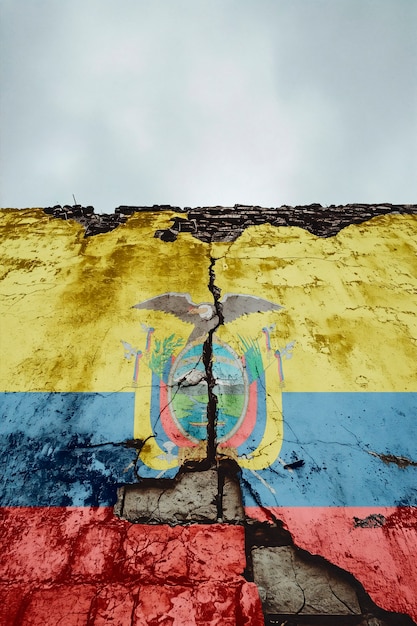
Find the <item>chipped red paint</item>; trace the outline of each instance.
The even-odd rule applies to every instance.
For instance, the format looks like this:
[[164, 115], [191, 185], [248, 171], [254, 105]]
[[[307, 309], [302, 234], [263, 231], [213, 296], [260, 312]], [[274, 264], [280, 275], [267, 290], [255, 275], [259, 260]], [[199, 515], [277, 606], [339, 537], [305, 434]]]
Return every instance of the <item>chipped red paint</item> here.
[[164, 430], [167, 435], [177, 446], [188, 447], [196, 447], [199, 445], [191, 441], [184, 436], [179, 430], [171, 415], [169, 406], [170, 406], [168, 395], [168, 385], [161, 380], [159, 389], [160, 393], [159, 406], [159, 413], [161, 422]]
[[220, 447], [227, 447], [236, 448], [236, 449], [246, 441], [254, 430], [256, 424], [258, 401], [258, 385], [257, 381], [253, 381], [249, 386], [248, 393], [248, 404], [245, 417], [241, 427], [239, 429], [228, 441], [223, 444], [220, 444]]
[[13, 507], [1, 509], [0, 534], [3, 548], [0, 566], [0, 623], [5, 625], [42, 626], [61, 624], [68, 626], [100, 625], [110, 623], [156, 626], [162, 624], [169, 626], [264, 626], [263, 614], [256, 586], [242, 577], [245, 564], [244, 527], [217, 524], [169, 527], [132, 524], [114, 517], [112, 508]]
[[417, 558], [398, 558], [398, 555], [417, 555], [417, 507], [275, 507], [262, 510], [256, 507], [248, 507], [245, 512], [251, 517], [264, 521], [271, 520], [273, 516], [283, 521], [290, 532], [296, 545], [313, 554], [319, 554], [336, 565], [350, 572], [361, 582], [376, 604], [389, 611], [409, 614], [417, 621]]

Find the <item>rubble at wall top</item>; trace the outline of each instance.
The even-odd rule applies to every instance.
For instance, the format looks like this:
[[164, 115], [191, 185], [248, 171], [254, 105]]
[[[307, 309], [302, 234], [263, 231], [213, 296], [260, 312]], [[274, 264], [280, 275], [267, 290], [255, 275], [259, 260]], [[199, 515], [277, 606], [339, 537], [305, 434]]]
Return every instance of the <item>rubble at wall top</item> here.
[[319, 204], [301, 205], [292, 207], [284, 205], [279, 207], [265, 207], [237, 204], [232, 207], [213, 206], [209, 207], [182, 208], [169, 205], [137, 206], [120, 205], [113, 214], [96, 214], [93, 206], [69, 205], [49, 207], [43, 209], [45, 213], [64, 220], [73, 219], [84, 225], [86, 237], [111, 231], [127, 221], [130, 216], [136, 213], [167, 211], [177, 213], [170, 228], [164, 231], [157, 231], [156, 236], [166, 241], [174, 241], [180, 232], [189, 232], [202, 241], [207, 242], [234, 241], [248, 226], [268, 223], [274, 226], [296, 226], [305, 229], [316, 236], [327, 237], [335, 235], [343, 228], [351, 224], [364, 222], [374, 217], [391, 213], [408, 214], [417, 214], [417, 204], [393, 204], [389, 203], [373, 204], [358, 204], [323, 206]]

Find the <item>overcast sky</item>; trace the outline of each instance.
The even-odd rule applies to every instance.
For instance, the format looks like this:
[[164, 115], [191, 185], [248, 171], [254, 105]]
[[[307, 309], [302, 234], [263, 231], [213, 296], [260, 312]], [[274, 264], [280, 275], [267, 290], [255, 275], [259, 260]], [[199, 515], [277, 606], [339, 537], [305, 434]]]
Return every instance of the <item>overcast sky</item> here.
[[194, 206], [243, 203], [277, 206], [285, 204], [372, 202], [412, 203], [417, 201], [417, 0], [1, 0], [1, 207], [19, 207], [73, 204], [73, 193], [80, 204], [92, 204], [98, 212], [112, 212], [118, 204]]

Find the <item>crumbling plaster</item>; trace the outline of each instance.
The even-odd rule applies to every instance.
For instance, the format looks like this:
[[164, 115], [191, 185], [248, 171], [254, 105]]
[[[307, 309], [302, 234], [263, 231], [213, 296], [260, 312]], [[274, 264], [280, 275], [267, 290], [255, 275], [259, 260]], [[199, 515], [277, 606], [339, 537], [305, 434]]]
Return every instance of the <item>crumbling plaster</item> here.
[[[213, 333], [237, 351], [237, 335], [260, 333], [263, 326], [275, 324], [279, 314], [279, 346], [295, 341], [294, 357], [285, 362], [285, 393], [326, 392], [406, 392], [415, 391], [416, 323], [410, 301], [415, 289], [415, 209], [377, 217], [362, 226], [348, 226], [336, 235], [323, 239], [296, 227], [278, 227], [267, 224], [249, 225], [239, 237], [225, 237], [230, 241], [202, 241], [183, 227], [169, 239], [162, 237], [182, 215], [166, 208], [162, 211], [133, 212], [127, 221], [113, 231], [85, 239], [82, 227], [74, 222], [51, 219], [38, 210], [6, 211], [2, 216], [5, 239], [4, 313], [9, 332], [2, 336], [2, 350], [8, 356], [2, 372], [2, 392], [123, 393], [128, 404], [134, 391], [130, 379], [131, 364], [120, 357], [120, 339], [138, 336], [138, 320], [148, 326], [163, 327], [165, 334], [175, 333], [183, 323], [159, 311], [137, 313], [131, 308], [135, 302], [166, 292], [191, 292], [195, 302], [219, 302], [222, 293], [250, 293], [285, 306], [282, 311], [247, 316], [223, 326], [220, 322], [207, 339], [205, 370], [210, 383]], [[325, 558], [353, 572], [379, 604], [385, 593], [364, 573], [371, 565], [368, 556], [353, 552], [349, 558], [341, 558], [342, 546], [337, 547], [337, 533], [326, 541], [319, 532], [310, 546], [292, 510], [281, 507], [278, 493], [274, 507], [264, 507], [258, 494], [259, 476], [248, 482], [248, 471], [263, 470], [272, 441], [257, 452], [260, 465], [250, 461], [242, 484], [244, 505], [259, 504], [262, 519], [273, 520], [278, 514], [293, 535], [296, 544], [314, 553], [319, 544]], [[153, 455], [152, 431], [140, 421], [136, 405], [133, 438], [106, 438], [99, 416], [94, 439], [74, 441], [73, 450], [101, 446], [120, 456], [121, 470], [111, 475], [110, 484], [137, 481], [138, 455]], [[415, 467], [416, 457], [404, 454], [394, 431], [390, 450], [371, 449], [368, 442], [353, 438], [349, 444], [383, 465], [398, 461], [397, 485]], [[216, 445], [216, 394], [213, 387], [212, 405], [208, 412], [210, 432], [205, 453], [189, 461], [188, 470], [205, 470], [204, 460], [212, 466], [219, 462], [219, 450]], [[403, 532], [402, 546], [381, 527], [388, 552], [396, 548], [406, 552], [415, 543], [416, 517], [398, 518], [397, 525]], [[171, 519], [172, 507], [162, 516], [148, 522], [168, 523], [201, 522], [200, 514], [187, 518], [191, 498], [178, 504], [182, 517]], [[217, 522], [217, 482], [212, 480], [202, 491], [210, 511], [205, 522]], [[406, 592], [395, 607], [413, 615], [413, 588], [400, 578], [395, 566], [391, 584], [401, 581]], [[268, 559], [284, 554], [280, 562], [293, 562], [292, 546], [279, 549], [269, 548]], [[268, 600], [263, 609], [268, 613], [302, 613], [298, 606], [289, 610]], [[347, 534], [352, 532], [350, 521], [367, 517], [359, 509], [344, 520]], [[90, 458], [98, 472], [108, 473], [109, 460]], [[291, 466], [298, 459], [282, 459], [293, 476], [302, 465]], [[33, 457], [35, 466], [45, 451], [46, 439]], [[262, 548], [253, 548], [255, 572]], [[408, 501], [403, 499], [402, 506], [416, 506], [409, 489]], [[161, 466], [176, 473], [175, 465], [166, 460]], [[355, 598], [350, 613], [362, 615]], [[237, 515], [224, 521], [240, 524], [244, 521]], [[146, 522], [146, 512], [137, 516], [135, 521]], [[84, 415], [91, 415], [95, 399]], [[39, 434], [33, 432], [28, 449]], [[131, 464], [127, 477], [119, 475]], [[304, 521], [312, 528], [312, 518], [307, 516]], [[361, 530], [378, 528], [359, 524]], [[126, 409], [125, 404], [118, 409], [120, 416]], [[290, 586], [300, 585], [296, 577]], [[392, 604], [381, 604], [392, 611]]]

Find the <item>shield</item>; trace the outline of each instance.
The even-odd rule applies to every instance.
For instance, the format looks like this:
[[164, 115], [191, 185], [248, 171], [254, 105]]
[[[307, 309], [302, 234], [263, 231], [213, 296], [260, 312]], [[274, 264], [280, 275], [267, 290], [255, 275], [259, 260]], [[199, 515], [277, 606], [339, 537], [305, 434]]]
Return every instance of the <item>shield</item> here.
[[[203, 352], [207, 347], [203, 338], [191, 341], [174, 334], [165, 337], [156, 329], [149, 327], [143, 351], [135, 349], [125, 342], [125, 349], [130, 349], [129, 357], [136, 355], [134, 371], [135, 395], [135, 437], [147, 441], [140, 453], [139, 475], [144, 477], [173, 476], [184, 459], [204, 458], [207, 438], [209, 390]], [[254, 337], [237, 337], [237, 350], [213, 333], [211, 344], [211, 390], [216, 399], [216, 417], [215, 421], [217, 452], [234, 458], [240, 465], [253, 471], [270, 466], [277, 459], [282, 443], [282, 400], [283, 374], [281, 354], [289, 356], [293, 343], [282, 351], [273, 348], [272, 328], [260, 327]]]

